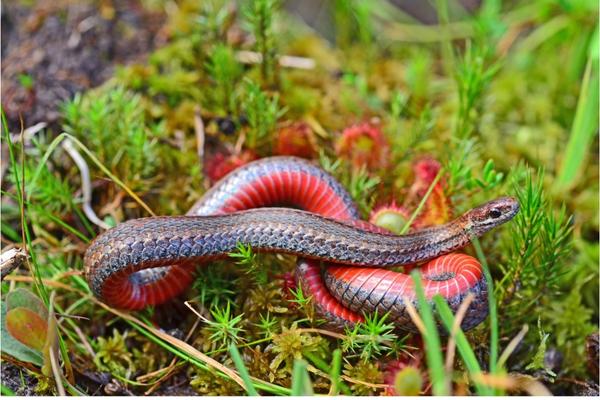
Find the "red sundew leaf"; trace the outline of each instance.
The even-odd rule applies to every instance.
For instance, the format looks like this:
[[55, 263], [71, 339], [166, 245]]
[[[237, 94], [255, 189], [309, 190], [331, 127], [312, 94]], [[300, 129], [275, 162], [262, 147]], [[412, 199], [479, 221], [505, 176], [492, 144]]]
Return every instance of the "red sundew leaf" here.
[[307, 123], [301, 122], [296, 122], [279, 129], [276, 148], [276, 154], [294, 156], [306, 158], [313, 158], [316, 154], [316, 141], [312, 129]]
[[47, 333], [47, 321], [30, 309], [23, 307], [17, 307], [8, 311], [6, 315], [6, 327], [11, 336], [28, 347], [39, 351], [43, 350], [46, 341]]
[[415, 222], [415, 227], [419, 228], [424, 227], [443, 224], [449, 221], [452, 217], [452, 210], [450, 206], [450, 203], [441, 186], [436, 185], [425, 203], [424, 210], [420, 215]]

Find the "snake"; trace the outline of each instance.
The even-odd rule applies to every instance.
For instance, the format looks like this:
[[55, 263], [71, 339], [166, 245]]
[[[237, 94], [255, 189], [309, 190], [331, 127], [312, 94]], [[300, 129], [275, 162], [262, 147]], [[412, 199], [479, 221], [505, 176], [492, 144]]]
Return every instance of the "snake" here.
[[330, 328], [341, 330], [364, 320], [369, 313], [387, 314], [390, 321], [402, 330], [417, 331], [409, 314], [408, 303], [417, 304], [414, 282], [408, 274], [394, 271], [390, 267], [422, 263], [420, 270], [424, 292], [429, 302], [435, 294], [441, 295], [455, 312], [470, 292], [474, 297], [461, 323], [463, 329], [470, 329], [484, 320], [488, 314], [487, 287], [481, 264], [473, 257], [455, 252], [486, 232], [512, 219], [519, 210], [519, 202], [511, 197], [502, 197], [471, 209], [450, 222], [401, 235], [397, 235], [360, 219], [359, 210], [345, 188], [331, 175], [308, 160], [283, 155], [261, 159], [244, 165], [226, 175], [203, 195], [185, 215], [148, 217], [126, 221], [100, 234], [91, 242], [84, 255], [85, 276], [94, 295], [109, 305], [117, 308], [135, 310], [164, 303], [184, 292], [194, 279], [197, 264], [225, 258], [241, 244], [249, 245], [253, 251], [285, 253], [297, 256], [296, 279], [307, 297], [311, 297], [316, 310]]

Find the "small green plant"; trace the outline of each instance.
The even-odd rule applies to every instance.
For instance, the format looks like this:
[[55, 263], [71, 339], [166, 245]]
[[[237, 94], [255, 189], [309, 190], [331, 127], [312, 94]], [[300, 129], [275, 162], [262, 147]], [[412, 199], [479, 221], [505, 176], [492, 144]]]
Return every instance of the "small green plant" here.
[[223, 308], [215, 307], [210, 311], [213, 317], [213, 321], [207, 321], [208, 325], [206, 329], [211, 333], [210, 340], [217, 345], [228, 346], [231, 344], [236, 344], [244, 340], [241, 336], [244, 330], [241, 326], [243, 314], [234, 316], [231, 311], [231, 303], [229, 303]]
[[[499, 286], [500, 304], [506, 304], [509, 308], [516, 307], [522, 312], [517, 313], [522, 317], [511, 320], [511, 325], [514, 329], [526, 322], [535, 322], [536, 314], [530, 312], [539, 304], [543, 297], [558, 294], [558, 280], [564, 272], [565, 264], [561, 262], [567, 257], [571, 248], [571, 235], [572, 227], [564, 206], [558, 214], [549, 210], [549, 203], [543, 188], [544, 171], [539, 169], [535, 178], [530, 169], [524, 170], [521, 165], [514, 173], [514, 189], [520, 204], [520, 211], [510, 225], [509, 234], [513, 238], [505, 254], [508, 254], [508, 263], [503, 268], [504, 277]], [[514, 297], [519, 286], [518, 300]], [[518, 178], [524, 175], [524, 183]]]
[[291, 372], [294, 360], [301, 359], [304, 353], [314, 353], [323, 357], [326, 343], [322, 337], [299, 331], [295, 322], [290, 328], [283, 327], [282, 332], [273, 336], [273, 341], [266, 349], [272, 352], [276, 355], [271, 362], [270, 367], [271, 371], [270, 375], [274, 377], [274, 371], [277, 371], [283, 362], [285, 365], [285, 370]]
[[94, 362], [99, 370], [109, 372], [123, 378], [128, 378], [135, 370], [132, 354], [129, 350], [126, 343], [127, 333], [121, 334], [118, 330], [114, 329], [113, 336], [107, 339], [103, 337], [98, 337], [95, 344], [96, 354], [94, 358]]
[[378, 176], [370, 176], [364, 166], [359, 169], [354, 169], [349, 176], [346, 186], [348, 189], [351, 196], [358, 206], [363, 215], [368, 215], [376, 202], [375, 191], [381, 180]]
[[471, 42], [467, 42], [467, 46], [461, 62], [458, 63], [455, 78], [458, 87], [459, 107], [453, 132], [455, 138], [463, 139], [471, 136], [475, 128], [475, 123], [474, 114], [481, 102], [483, 92], [499, 68], [500, 64], [494, 64], [490, 66], [486, 65], [486, 60], [489, 56], [490, 50], [484, 46], [474, 46]]
[[365, 321], [357, 323], [350, 329], [346, 329], [346, 337], [341, 345], [344, 352], [351, 351], [356, 354], [359, 354], [361, 359], [369, 360], [393, 349], [393, 342], [399, 337], [393, 331], [395, 326], [391, 323], [386, 323], [388, 313], [381, 316], [376, 312], [370, 315], [365, 315]]
[[193, 288], [198, 291], [198, 301], [209, 309], [216, 307], [224, 307], [227, 303], [235, 301], [236, 292], [235, 287], [236, 279], [225, 269], [221, 262], [204, 266], [200, 269], [193, 284]]
[[260, 330], [262, 335], [266, 338], [272, 337], [275, 332], [274, 329], [278, 323], [278, 320], [274, 317], [271, 316], [269, 312], [267, 312], [266, 316], [260, 315], [260, 319], [259, 323], [255, 324]]
[[553, 380], [557, 376], [556, 373], [546, 367], [545, 363], [545, 359], [547, 347], [547, 342], [551, 334], [545, 332], [542, 328], [541, 323], [541, 319], [538, 318], [538, 328], [539, 340], [540, 340], [538, 348], [530, 363], [526, 366], [526, 370], [541, 370], [545, 374], [548, 379]]
[[232, 49], [224, 45], [220, 44], [214, 47], [209, 60], [206, 64], [207, 71], [213, 82], [212, 99], [217, 106], [219, 111], [226, 114], [234, 114], [237, 110], [237, 99], [235, 91], [237, 82], [241, 76], [242, 70], [236, 59]]
[[296, 304], [301, 311], [306, 315], [307, 319], [312, 323], [316, 322], [315, 308], [314, 310], [313, 300], [312, 296], [306, 296], [301, 285], [299, 284], [296, 289], [290, 289], [290, 293], [292, 294], [293, 298], [289, 300], [292, 303]]
[[159, 161], [156, 140], [152, 138], [153, 134], [147, 127], [141, 97], [121, 87], [112, 88], [108, 87], [83, 95], [78, 94], [70, 101], [63, 105], [63, 114], [65, 119], [64, 130], [81, 139], [100, 160], [119, 176], [126, 178], [130, 182], [136, 182], [143, 178], [151, 177], [156, 170]]
[[276, 94], [271, 97], [261, 90], [260, 86], [251, 80], [247, 78], [245, 88], [245, 96], [242, 108], [246, 115], [248, 121], [249, 129], [247, 132], [246, 144], [249, 148], [254, 149], [263, 144], [274, 130], [278, 119], [285, 113], [285, 109], [279, 107], [279, 96]]
[[263, 268], [261, 266], [257, 259], [257, 254], [254, 253], [250, 245], [245, 245], [242, 243], [237, 243], [235, 252], [228, 253], [228, 256], [236, 260], [236, 264], [244, 268], [245, 273], [253, 277], [256, 283], [260, 285], [267, 283], [267, 271]]
[[274, 14], [277, 9], [279, 4], [279, 0], [252, 0], [247, 3], [245, 11], [245, 15], [256, 42], [256, 50], [262, 56], [261, 65], [261, 76], [264, 83], [269, 84], [274, 83], [277, 64], [277, 52], [273, 24]]

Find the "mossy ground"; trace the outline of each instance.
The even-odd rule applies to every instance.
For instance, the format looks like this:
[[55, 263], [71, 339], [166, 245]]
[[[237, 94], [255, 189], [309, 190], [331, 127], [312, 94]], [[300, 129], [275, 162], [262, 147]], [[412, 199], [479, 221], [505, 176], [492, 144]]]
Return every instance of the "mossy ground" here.
[[[314, 393], [378, 394], [393, 393], [397, 372], [412, 364], [422, 375], [421, 391], [429, 393], [431, 377], [420, 337], [397, 332], [379, 319], [341, 337], [319, 330], [319, 317], [293, 281], [294, 261], [291, 257], [255, 255], [242, 247], [237, 258], [199, 268], [196, 283], [183, 297], [165, 305], [133, 314], [137, 322], [89, 300], [89, 291], [81, 273], [83, 253], [89, 241], [101, 231], [83, 211], [80, 172], [60, 143], [53, 141], [62, 130], [81, 141], [92, 176], [93, 210], [107, 226], [149, 214], [131, 194], [135, 193], [157, 215], [181, 215], [225, 172], [254, 158], [286, 153], [314, 159], [346, 185], [367, 219], [374, 206], [395, 202], [412, 209], [419, 203], [411, 191], [415, 162], [428, 156], [443, 166], [444, 198], [456, 214], [500, 195], [517, 195], [523, 207], [517, 219], [480, 239], [494, 281], [500, 352], [527, 326], [527, 333], [496, 375], [506, 377], [498, 391], [526, 391], [515, 376], [534, 376], [555, 394], [589, 393], [597, 389], [598, 374], [586, 360], [593, 347], [588, 336], [598, 332], [598, 51], [597, 4], [592, 1], [532, 1], [504, 4], [486, 0], [473, 17], [456, 10], [455, 2], [438, 1], [440, 25], [423, 26], [386, 2], [336, 1], [320, 6], [331, 21], [321, 35], [273, 0], [240, 2], [163, 1], [141, 1], [138, 6], [167, 20], [160, 30], [164, 43], [141, 61], [121, 66], [100, 86], [80, 93], [52, 111], [60, 114], [49, 128], [26, 138], [22, 151], [15, 118], [10, 118], [15, 163], [9, 161], [7, 135], [3, 134], [3, 150], [2, 245], [27, 247], [32, 265], [17, 270], [11, 276], [44, 279], [39, 285], [10, 278], [2, 283], [2, 294], [24, 285], [43, 297], [54, 290], [59, 330], [74, 371], [74, 386], [84, 393], [145, 393], [243, 395], [244, 388], [202, 361], [190, 362], [147, 327], [155, 327], [189, 343], [226, 368], [237, 369], [227, 346], [235, 343], [251, 376], [269, 383], [258, 387], [261, 393], [283, 394], [291, 386], [295, 360], [305, 358]], [[479, 364], [488, 371], [490, 352], [490, 320], [466, 334]], [[459, 356], [451, 376], [453, 394], [475, 392]], [[100, 1], [96, 18], [120, 24], [112, 1]], [[28, 93], [36, 87], [24, 68], [17, 83]], [[263, 63], [248, 62], [242, 50], [261, 55]], [[51, 393], [55, 388], [43, 377], [39, 389]], [[24, 174], [24, 205], [20, 204], [18, 188]], [[188, 299], [206, 323], [181, 302]], [[300, 60], [281, 59], [279, 55], [304, 57]], [[363, 129], [353, 137], [351, 127]]]

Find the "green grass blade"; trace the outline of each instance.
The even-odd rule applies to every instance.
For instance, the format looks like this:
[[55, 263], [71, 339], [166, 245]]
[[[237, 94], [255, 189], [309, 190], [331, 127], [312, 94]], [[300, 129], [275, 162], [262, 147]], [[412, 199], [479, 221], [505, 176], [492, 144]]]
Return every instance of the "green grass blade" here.
[[292, 375], [292, 381], [291, 396], [309, 396], [314, 394], [312, 388], [312, 384], [307, 370], [308, 364], [305, 360], [301, 359], [296, 359], [294, 363]]
[[336, 349], [333, 353], [331, 371], [330, 375], [331, 377], [331, 385], [332, 383], [331, 394], [334, 395], [338, 395], [339, 393], [341, 381], [340, 377], [341, 373], [341, 367], [342, 353], [340, 349]]
[[[488, 396], [493, 395], [493, 391], [483, 385], [476, 382], [475, 379], [482, 371], [471, 346], [466, 338], [463, 331], [459, 328], [455, 334], [455, 339], [458, 350], [462, 358], [469, 373], [474, 379], [477, 392], [480, 395]], [[439, 314], [448, 332], [451, 332], [453, 328], [455, 319], [453, 313], [443, 297], [436, 295], [433, 298]]]
[[591, 43], [591, 48], [582, 84], [577, 106], [576, 112], [565, 152], [555, 185], [557, 194], [563, 192], [573, 186], [581, 172], [590, 145], [598, 130], [599, 106], [599, 82], [598, 39], [598, 25]]
[[341, 375], [341, 369], [342, 353], [340, 349], [336, 349], [333, 353], [332, 358], [332, 366], [329, 365], [323, 360], [313, 353], [309, 352], [302, 352], [303, 356], [322, 371], [326, 373], [331, 371], [329, 375], [333, 389], [337, 392], [330, 391], [330, 394], [335, 395], [339, 394], [339, 391], [348, 396], [352, 395], [352, 392], [348, 386], [340, 379]]
[[250, 374], [245, 366], [240, 353], [236, 346], [232, 343], [229, 347], [229, 351], [240, 376], [244, 382], [245, 387], [247, 392], [249, 396], [260, 396], [254, 387], [254, 386], [250, 377]]
[[0, 391], [3, 396], [15, 396], [15, 393], [9, 388], [3, 384], [0, 384]]
[[478, 258], [481, 263], [486, 281], [488, 293], [488, 300], [490, 324], [490, 360], [489, 369], [491, 374], [495, 374], [497, 371], [498, 349], [498, 342], [499, 334], [497, 310], [497, 306], [495, 298], [493, 280], [484, 254], [482, 250], [478, 239], [473, 236], [472, 241]]
[[[36, 290], [46, 306], [48, 306], [49, 296], [45, 286], [42, 281], [40, 271], [35, 252], [33, 249], [31, 236], [27, 222], [27, 216], [25, 200], [23, 197], [25, 189], [25, 175], [23, 169], [17, 167], [17, 163], [14, 146], [11, 140], [7, 125], [5, 116], [2, 110], [3, 133], [9, 150], [9, 160], [12, 172], [13, 172], [21, 218], [21, 223], [23, 235], [22, 240], [31, 260], [31, 272], [33, 276]], [[23, 142], [21, 142], [21, 151], [23, 154]], [[24, 166], [25, 161], [23, 158], [22, 162]], [[18, 171], [21, 171], [21, 177]]]
[[444, 168], [440, 168], [436, 176], [430, 185], [427, 191], [412, 214], [399, 233], [401, 235], [407, 233], [415, 219], [419, 215], [427, 200], [430, 196], [434, 188], [442, 176], [444, 172]]
[[414, 282], [415, 290], [418, 300], [419, 312], [425, 326], [426, 331], [423, 336], [426, 347], [426, 354], [432, 388], [433, 395], [445, 396], [449, 395], [449, 387], [447, 383], [444, 367], [440, 340], [432, 309], [425, 296], [420, 275], [417, 271], [412, 271], [411, 276]]

